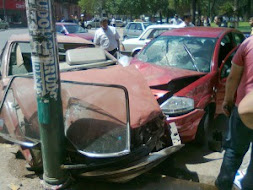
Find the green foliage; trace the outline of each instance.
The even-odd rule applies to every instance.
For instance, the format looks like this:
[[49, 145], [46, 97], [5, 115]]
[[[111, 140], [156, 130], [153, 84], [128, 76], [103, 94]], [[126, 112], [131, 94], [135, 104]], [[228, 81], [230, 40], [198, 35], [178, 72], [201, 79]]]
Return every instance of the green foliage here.
[[[88, 13], [93, 14], [97, 14], [104, 10], [109, 14], [116, 15], [126, 15], [131, 16], [138, 17], [143, 14], [153, 16], [159, 13], [161, 13], [163, 17], [170, 16], [176, 13], [183, 17], [183, 14], [192, 10], [192, 6], [193, 0], [133, 0], [79, 0], [78, 3], [80, 7]], [[197, 10], [203, 15], [209, 15], [210, 10], [212, 15], [221, 15], [232, 16], [234, 13], [235, 4], [236, 0], [196, 0], [196, 4]], [[237, 0], [238, 4], [238, 12], [242, 13], [248, 8], [250, 0]]]

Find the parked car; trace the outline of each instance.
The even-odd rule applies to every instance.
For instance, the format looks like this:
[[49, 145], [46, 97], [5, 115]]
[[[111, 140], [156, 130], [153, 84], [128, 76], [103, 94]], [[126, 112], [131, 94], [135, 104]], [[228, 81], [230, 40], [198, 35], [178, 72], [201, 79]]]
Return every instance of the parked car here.
[[93, 41], [94, 37], [94, 35], [90, 33], [88, 33], [88, 31], [77, 24], [75, 23], [58, 22], [56, 24], [56, 32], [61, 33], [68, 36], [73, 36], [82, 38], [88, 40]]
[[[60, 75], [61, 80], [61, 94], [64, 122], [64, 130], [66, 138], [66, 159], [61, 167], [75, 175], [81, 175], [85, 177], [92, 177], [110, 181], [121, 182], [127, 181], [139, 175], [157, 165], [171, 154], [182, 147], [180, 139], [175, 127], [166, 124], [165, 117], [145, 81], [136, 68], [132, 67], [125, 68], [119, 65], [115, 65], [117, 60], [107, 52], [99, 48], [95, 48], [93, 43], [83, 39], [61, 35], [57, 37], [58, 43]], [[8, 41], [1, 55], [1, 78], [0, 82], [2, 89], [0, 96], [0, 136], [7, 140], [20, 145], [22, 153], [31, 166], [31, 171], [42, 167], [36, 98], [31, 62], [31, 52], [28, 35], [15, 35]], [[97, 67], [103, 67], [103, 69], [93, 69]]]
[[148, 22], [129, 22], [124, 29], [123, 34], [123, 39], [131, 38], [135, 38], [139, 37], [146, 28], [150, 25], [152, 24]]
[[201, 144], [207, 144], [208, 138], [213, 137], [209, 143], [215, 142], [218, 138], [215, 134], [220, 131], [211, 125], [215, 117], [222, 113], [222, 103], [224, 98], [225, 88], [225, 83], [231, 67], [231, 60], [238, 47], [245, 38], [242, 32], [235, 29], [227, 28], [193, 27], [175, 29], [165, 32], [158, 37], [154, 39], [146, 46], [142, 49], [140, 53], [131, 60], [131, 65], [135, 65], [143, 75], [160, 105], [167, 118], [167, 123], [175, 122], [181, 138], [184, 143], [195, 140]]
[[9, 27], [9, 23], [3, 20], [0, 20], [0, 29], [8, 29]]
[[115, 23], [116, 27], [124, 27], [125, 25], [125, 23], [121, 20], [115, 20]]
[[122, 40], [121, 52], [124, 54], [135, 56], [142, 48], [154, 38], [161, 34], [162, 33], [168, 30], [174, 29], [175, 28], [179, 28], [179, 26], [177, 25], [151, 25], [146, 28], [146, 30], [137, 38], [127, 39], [123, 41]]
[[92, 18], [94, 19], [85, 22], [85, 26], [87, 29], [91, 29], [93, 27], [97, 28], [100, 27], [100, 19], [98, 18]]

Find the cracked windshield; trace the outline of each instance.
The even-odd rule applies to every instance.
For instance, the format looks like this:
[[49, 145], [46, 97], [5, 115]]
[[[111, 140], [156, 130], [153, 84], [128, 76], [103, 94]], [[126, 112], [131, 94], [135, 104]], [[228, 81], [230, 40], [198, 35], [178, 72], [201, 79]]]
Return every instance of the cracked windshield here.
[[175, 67], [183, 69], [192, 70], [202, 72], [209, 72], [210, 70], [211, 60], [214, 48], [215, 43], [215, 39], [211, 38], [201, 38], [189, 37], [167, 36], [161, 36], [154, 40], [139, 54], [138, 59], [144, 62], [152, 63], [157, 65]]

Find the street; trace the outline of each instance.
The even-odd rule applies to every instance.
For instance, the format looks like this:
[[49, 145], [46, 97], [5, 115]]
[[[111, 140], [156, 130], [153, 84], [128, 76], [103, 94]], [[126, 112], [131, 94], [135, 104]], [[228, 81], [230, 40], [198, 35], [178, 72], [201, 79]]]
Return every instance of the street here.
[[[99, 182], [94, 182], [89, 180], [77, 179], [71, 189], [124, 189], [180, 189], [178, 190], [187, 189], [216, 189], [213, 185], [219, 171], [221, 165], [224, 152], [210, 152], [203, 148], [198, 147], [192, 144], [188, 144], [178, 152], [171, 156], [157, 167], [151, 171], [125, 184], [116, 184]], [[0, 190], [27, 190], [42, 189], [40, 183], [41, 183], [42, 175], [26, 170], [24, 160], [18, 152], [18, 145], [0, 144], [0, 169], [1, 173], [0, 178]], [[9, 37], [13, 34], [20, 34], [29, 32], [26, 28], [18, 29], [0, 30], [0, 52]], [[241, 170], [245, 171], [251, 155], [248, 152], [241, 167]], [[118, 32], [122, 38], [123, 28], [118, 28]], [[94, 33], [94, 28], [88, 31]], [[225, 120], [224, 116], [221, 120]]]

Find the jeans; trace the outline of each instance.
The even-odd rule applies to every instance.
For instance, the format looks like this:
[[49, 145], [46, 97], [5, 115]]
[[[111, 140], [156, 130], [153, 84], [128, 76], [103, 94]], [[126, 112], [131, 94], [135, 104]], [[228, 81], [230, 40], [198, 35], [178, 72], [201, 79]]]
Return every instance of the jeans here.
[[[244, 155], [245, 155], [249, 148], [250, 144], [253, 140], [253, 131], [245, 126], [242, 122], [239, 116], [237, 107], [234, 107], [229, 121], [229, 129], [227, 135], [226, 141], [224, 146], [225, 152], [222, 165], [218, 177], [216, 181], [216, 186], [221, 190], [231, 190], [233, 185], [234, 178], [237, 171], [242, 163]], [[251, 161], [248, 167], [247, 172], [242, 181], [242, 190], [253, 190], [253, 150], [251, 153]]]

